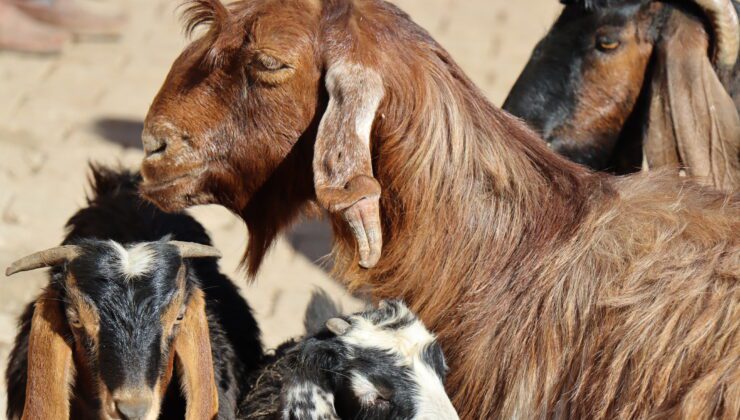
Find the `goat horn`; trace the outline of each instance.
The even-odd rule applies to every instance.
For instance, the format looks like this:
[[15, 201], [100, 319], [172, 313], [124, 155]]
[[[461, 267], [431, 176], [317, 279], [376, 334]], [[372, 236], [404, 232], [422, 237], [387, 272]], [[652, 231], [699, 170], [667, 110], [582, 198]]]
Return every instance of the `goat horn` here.
[[330, 318], [326, 323], [327, 329], [337, 336], [341, 336], [345, 334], [350, 328], [350, 324], [346, 321], [340, 318]]
[[211, 257], [220, 258], [222, 255], [218, 249], [212, 246], [191, 242], [173, 241], [169, 241], [169, 244], [173, 245], [178, 248], [179, 251], [182, 258], [200, 258]]
[[702, 8], [711, 22], [713, 28], [715, 39], [715, 64], [719, 67], [726, 71], [733, 69], [737, 60], [740, 47], [740, 25], [738, 22], [738, 16], [731, 0], [693, 0], [696, 4]]
[[40, 268], [48, 267], [58, 265], [62, 263], [70, 261], [77, 257], [80, 253], [80, 247], [73, 245], [64, 245], [34, 253], [19, 259], [12, 263], [6, 270], [6, 276], [10, 276], [19, 272], [34, 270]]

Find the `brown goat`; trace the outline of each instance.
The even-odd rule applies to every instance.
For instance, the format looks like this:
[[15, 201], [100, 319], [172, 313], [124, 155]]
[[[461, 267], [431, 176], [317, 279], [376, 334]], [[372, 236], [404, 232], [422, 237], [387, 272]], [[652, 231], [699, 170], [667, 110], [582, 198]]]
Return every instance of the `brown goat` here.
[[240, 214], [251, 231], [246, 261], [252, 275], [278, 233], [303, 211], [315, 211], [317, 203], [330, 212], [335, 233], [336, 272], [352, 289], [368, 289], [375, 298], [404, 298], [437, 335], [450, 359], [449, 391], [462, 418], [645, 418], [649, 417], [734, 418], [740, 409], [740, 239], [740, 198], [713, 191], [659, 172], [620, 179], [591, 172], [556, 155], [525, 125], [490, 104], [441, 46], [397, 8], [381, 0], [252, 0], [235, 3], [228, 9], [214, 0], [192, 2], [191, 24], [212, 21], [209, 33], [192, 43], [175, 62], [147, 117], [143, 139], [145, 150], [143, 195], [169, 210], [205, 203], [219, 203]]

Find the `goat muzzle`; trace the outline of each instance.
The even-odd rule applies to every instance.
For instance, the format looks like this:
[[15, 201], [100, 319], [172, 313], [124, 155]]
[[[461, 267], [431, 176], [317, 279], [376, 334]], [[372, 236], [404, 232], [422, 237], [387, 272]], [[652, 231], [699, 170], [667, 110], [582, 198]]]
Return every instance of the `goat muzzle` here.
[[152, 399], [150, 395], [141, 395], [130, 398], [114, 398], [115, 407], [118, 413], [126, 420], [138, 420], [147, 418], [148, 415], [152, 408]]

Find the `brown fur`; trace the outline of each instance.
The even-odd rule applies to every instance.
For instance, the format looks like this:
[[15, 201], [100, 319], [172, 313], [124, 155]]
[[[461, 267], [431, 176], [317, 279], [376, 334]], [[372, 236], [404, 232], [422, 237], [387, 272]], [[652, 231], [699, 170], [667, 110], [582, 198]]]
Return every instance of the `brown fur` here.
[[663, 31], [664, 37], [657, 47], [658, 52], [655, 64], [655, 76], [651, 82], [651, 91], [646, 134], [644, 144], [645, 156], [649, 167], [677, 167], [680, 163], [688, 168], [688, 172], [700, 182], [729, 191], [737, 189], [740, 185], [740, 116], [733, 100], [703, 52], [709, 50], [709, 41], [701, 23], [681, 13], [673, 13]]
[[184, 391], [187, 402], [186, 420], [216, 419], [218, 414], [218, 391], [214, 379], [213, 366], [208, 329], [208, 324], [205, 313], [205, 303], [203, 292], [195, 289], [188, 304], [188, 308], [179, 333], [175, 340], [174, 347], [181, 364]]
[[[213, 33], [193, 43], [176, 61], [146, 120], [143, 194], [168, 210], [209, 202], [224, 204], [244, 218], [252, 234], [246, 259], [253, 273], [276, 235], [303, 209], [315, 210], [313, 187], [318, 170], [311, 145], [320, 153], [317, 127], [326, 121], [326, 106], [339, 95], [323, 85], [322, 75], [340, 58], [378, 72], [385, 91], [374, 118], [368, 156], [339, 163], [331, 179], [338, 187], [370, 161], [374, 178], [381, 187], [380, 214], [384, 244], [380, 260], [371, 270], [360, 269], [356, 238], [342, 214], [334, 212], [336, 272], [353, 290], [367, 289], [377, 298], [402, 298], [438, 336], [451, 365], [447, 387], [462, 418], [734, 418], [740, 408], [740, 306], [740, 239], [740, 198], [711, 191], [660, 172], [621, 179], [595, 174], [552, 153], [538, 137], [517, 120], [493, 107], [440, 46], [392, 5], [376, 0], [325, 0], [319, 12], [311, 2], [289, 1], [239, 2], [228, 17], [247, 29], [249, 40], [242, 53], [225, 58], [223, 67], [189, 78], [211, 48]], [[289, 68], [278, 83], [254, 69], [253, 57], [265, 48], [282, 58]], [[346, 141], [351, 121], [337, 127], [328, 148]], [[153, 144], [167, 143], [166, 150], [155, 151]], [[358, 149], [357, 138], [343, 150]]]

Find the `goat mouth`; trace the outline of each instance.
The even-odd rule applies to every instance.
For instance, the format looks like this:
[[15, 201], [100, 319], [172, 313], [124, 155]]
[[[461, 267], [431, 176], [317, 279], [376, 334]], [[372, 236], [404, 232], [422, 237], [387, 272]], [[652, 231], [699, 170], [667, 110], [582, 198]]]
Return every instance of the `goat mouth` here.
[[140, 194], [152, 202], [165, 211], [177, 211], [196, 204], [205, 204], [205, 198], [200, 198], [197, 184], [207, 170], [207, 166], [202, 166], [177, 175], [161, 179], [155, 176], [148, 176], [145, 166], [142, 168], [143, 180], [140, 186]]
[[142, 185], [142, 189], [149, 193], [160, 191], [171, 187], [188, 180], [193, 180], [197, 179], [205, 172], [206, 168], [202, 168], [195, 171], [183, 174], [164, 180], [155, 180], [144, 178]]

